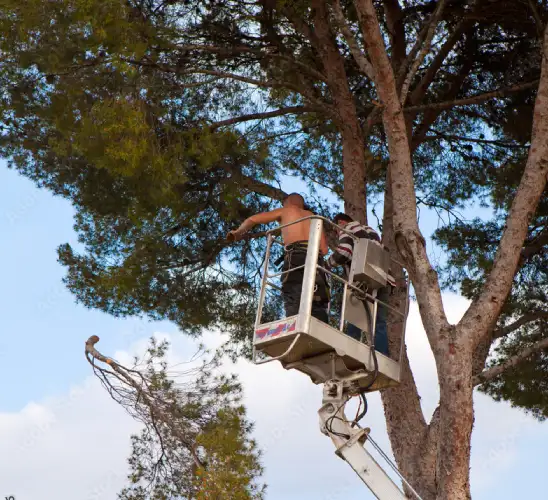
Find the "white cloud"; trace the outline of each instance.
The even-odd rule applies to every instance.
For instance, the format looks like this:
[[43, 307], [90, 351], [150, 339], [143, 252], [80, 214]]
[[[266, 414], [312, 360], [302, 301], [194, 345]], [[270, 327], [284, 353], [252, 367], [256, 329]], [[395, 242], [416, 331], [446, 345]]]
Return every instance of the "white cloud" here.
[[[49, 497], [58, 500], [113, 500], [125, 483], [130, 445], [129, 436], [138, 430], [138, 425], [112, 401], [94, 378], [90, 377], [64, 397], [29, 403], [17, 413], [0, 413], [0, 440], [3, 450], [11, 450], [0, 454], [0, 498], [11, 494], [18, 500], [42, 500]], [[297, 372], [284, 371], [276, 362], [259, 367], [240, 360], [235, 366], [228, 362], [224, 368], [239, 374], [245, 390], [245, 401], [250, 417], [255, 423], [255, 435], [264, 453], [269, 500], [315, 499], [322, 500], [348, 500], [373, 498], [348, 465], [336, 456], [331, 440], [320, 433], [317, 414], [321, 401], [321, 387], [313, 385], [307, 377]], [[519, 440], [539, 430], [539, 425], [523, 417], [521, 413], [480, 394], [476, 396], [476, 425], [473, 436], [472, 483], [476, 499], [491, 498], [489, 493], [495, 481], [507, 480], [510, 492], [517, 460], [533, 458], [520, 456]], [[420, 320], [417, 308], [414, 304], [409, 314], [407, 340], [410, 358], [425, 410], [430, 414], [437, 404], [438, 396], [435, 367]], [[362, 424], [372, 429], [372, 435], [385, 451], [389, 450], [382, 407], [378, 395], [372, 395], [368, 397], [369, 411]], [[161, 334], [172, 341], [171, 364], [181, 363], [194, 353], [197, 344], [181, 335], [172, 336]], [[451, 321], [456, 322], [466, 307], [466, 301], [454, 295], [445, 295], [444, 300]], [[134, 354], [143, 352], [147, 344], [147, 338], [136, 342], [129, 351], [112, 353], [119, 361], [128, 362]], [[208, 344], [218, 344], [219, 336], [209, 335], [205, 339]], [[548, 444], [548, 433], [544, 430], [538, 437]]]

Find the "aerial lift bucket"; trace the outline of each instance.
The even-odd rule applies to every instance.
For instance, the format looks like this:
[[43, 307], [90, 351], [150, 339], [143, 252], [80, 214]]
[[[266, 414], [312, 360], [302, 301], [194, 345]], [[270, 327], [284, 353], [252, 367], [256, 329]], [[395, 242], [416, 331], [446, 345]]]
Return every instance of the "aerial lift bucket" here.
[[[336, 227], [352, 236], [355, 240], [352, 264], [349, 276], [345, 279], [318, 265], [318, 255], [323, 223], [334, 224], [322, 217], [312, 216], [290, 224], [294, 224], [310, 218], [310, 232], [306, 258], [299, 311], [297, 315], [265, 323], [261, 321], [267, 286], [275, 286], [270, 279], [282, 276], [284, 272], [269, 274], [269, 263], [272, 245], [280, 242], [273, 236], [285, 226], [281, 226], [267, 233], [268, 238], [260, 294], [253, 339], [253, 360], [257, 365], [278, 360], [285, 369], [294, 369], [308, 375], [315, 384], [322, 384], [329, 380], [353, 379], [362, 391], [371, 392], [397, 385], [400, 380], [400, 359], [395, 360], [373, 349], [377, 309], [380, 302], [376, 297], [376, 289], [387, 285], [387, 275], [391, 260], [388, 252], [377, 242], [357, 238], [342, 228]], [[316, 273], [320, 270], [343, 284], [343, 297], [339, 328], [334, 327], [319, 320], [311, 315]], [[342, 331], [347, 320], [366, 332], [369, 342], [365, 343], [355, 340]], [[387, 304], [381, 304], [401, 317], [404, 326], [407, 314], [392, 308]], [[403, 347], [405, 327], [403, 328], [401, 343]], [[374, 384], [369, 382], [374, 375]], [[369, 308], [366, 312], [364, 304]]]

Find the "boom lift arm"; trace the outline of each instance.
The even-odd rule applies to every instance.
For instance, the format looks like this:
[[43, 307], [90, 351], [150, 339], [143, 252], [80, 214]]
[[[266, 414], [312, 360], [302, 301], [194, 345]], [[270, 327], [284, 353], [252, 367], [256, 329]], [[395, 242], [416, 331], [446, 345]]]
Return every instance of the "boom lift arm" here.
[[[391, 479], [364, 446], [366, 440], [373, 442], [369, 435], [369, 429], [356, 428], [345, 417], [344, 408], [351, 396], [353, 381], [329, 380], [324, 384], [322, 406], [319, 411], [320, 427], [322, 433], [330, 437], [336, 448], [336, 454], [350, 465], [378, 500], [407, 500], [408, 498]], [[388, 457], [384, 456], [410, 491], [414, 498], [421, 500], [421, 498], [390, 461]], [[382, 452], [375, 443], [375, 447]]]

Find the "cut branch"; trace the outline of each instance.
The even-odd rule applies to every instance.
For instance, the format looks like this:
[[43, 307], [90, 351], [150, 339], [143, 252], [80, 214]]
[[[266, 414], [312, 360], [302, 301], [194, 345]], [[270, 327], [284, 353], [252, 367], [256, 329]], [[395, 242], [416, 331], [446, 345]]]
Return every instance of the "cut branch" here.
[[483, 371], [482, 373], [476, 376], [473, 380], [474, 385], [480, 385], [492, 380], [502, 374], [506, 371], [517, 366], [519, 364], [527, 360], [527, 358], [540, 351], [548, 348], [548, 337], [539, 341], [515, 355], [500, 364]]
[[[160, 421], [169, 428], [173, 434], [185, 447], [191, 455], [196, 467], [205, 468], [206, 464], [202, 462], [196, 453], [194, 443], [190, 441], [192, 437], [179, 430], [174, 424], [173, 415], [168, 413], [161, 407], [168, 403], [164, 401], [159, 401], [151, 395], [149, 385], [145, 376], [139, 371], [127, 368], [117, 362], [111, 358], [105, 356], [96, 350], [95, 344], [100, 340], [98, 336], [93, 335], [85, 342], [85, 354], [88, 361], [104, 385], [112, 396], [114, 392], [118, 392], [111, 384], [108, 380], [108, 376], [114, 376], [119, 382], [132, 388], [136, 394], [134, 406], [143, 405], [146, 409], [147, 416], [154, 425], [154, 421]], [[99, 361], [106, 364], [111, 370], [97, 366], [95, 361]], [[124, 401], [116, 401], [124, 405]], [[128, 410], [127, 405], [124, 409]], [[161, 437], [159, 433], [157, 437]]]

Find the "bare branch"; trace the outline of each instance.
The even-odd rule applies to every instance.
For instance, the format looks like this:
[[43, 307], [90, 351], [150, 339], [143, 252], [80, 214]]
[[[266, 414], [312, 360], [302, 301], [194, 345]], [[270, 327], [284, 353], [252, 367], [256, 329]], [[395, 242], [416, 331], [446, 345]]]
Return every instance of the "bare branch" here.
[[524, 315], [520, 318], [509, 325], [495, 330], [493, 333], [493, 339], [501, 338], [506, 336], [529, 323], [533, 322], [540, 319], [548, 319], [548, 311], [538, 311], [536, 312], [532, 312]]
[[[473, 302], [461, 320], [462, 329], [477, 343], [495, 323], [510, 291], [521, 256], [521, 252], [529, 227], [529, 221], [535, 212], [547, 181], [548, 173], [548, 117], [548, 58], [543, 58], [540, 82], [535, 103], [531, 145], [526, 166], [507, 218], [504, 231], [494, 261], [493, 267], [478, 298]], [[544, 40], [544, 52], [548, 53], [548, 29], [545, 29]]]
[[291, 114], [301, 114], [317, 110], [318, 109], [310, 106], [294, 106], [290, 107], [285, 107], [274, 111], [244, 115], [221, 121], [214, 123], [209, 126], [212, 131], [218, 128], [248, 121], [258, 120], [271, 118]]
[[370, 63], [365, 54], [359, 46], [355, 37], [348, 25], [339, 0], [333, 0], [332, 6], [333, 14], [338, 26], [342, 33], [359, 68], [369, 79], [373, 80], [374, 77], [373, 68]]
[[442, 139], [450, 141], [468, 142], [480, 144], [490, 145], [512, 149], [524, 149], [530, 147], [526, 145], [517, 144], [513, 144], [495, 140], [490, 140], [467, 137], [455, 135], [444, 134], [433, 131], [431, 132], [436, 135], [426, 135], [423, 140], [425, 141], [429, 141]]
[[446, 0], [440, 0], [437, 4], [436, 8], [428, 24], [428, 28], [426, 38], [419, 53], [417, 58], [414, 61], [410, 70], [405, 79], [400, 92], [400, 102], [403, 106], [407, 99], [409, 88], [418, 69], [431, 48], [431, 43], [446, 3]]
[[416, 104], [421, 101], [429, 87], [434, 80], [444, 60], [459, 41], [463, 33], [471, 26], [470, 22], [461, 21], [459, 24], [444, 43], [432, 61], [428, 66], [427, 70], [419, 83], [412, 92], [409, 100], [411, 104]]
[[440, 110], [450, 109], [454, 107], [477, 104], [494, 98], [505, 97], [510, 94], [513, 93], [534, 88], [538, 86], [539, 80], [532, 81], [504, 88], [463, 99], [428, 104], [416, 106], [412, 106], [404, 108], [404, 112], [420, 112], [432, 109], [436, 109]]
[[485, 370], [474, 378], [473, 381], [474, 386], [483, 384], [499, 376], [507, 370], [515, 367], [524, 361], [532, 355], [540, 351], [548, 348], [548, 338], [544, 338], [498, 365]]

